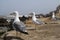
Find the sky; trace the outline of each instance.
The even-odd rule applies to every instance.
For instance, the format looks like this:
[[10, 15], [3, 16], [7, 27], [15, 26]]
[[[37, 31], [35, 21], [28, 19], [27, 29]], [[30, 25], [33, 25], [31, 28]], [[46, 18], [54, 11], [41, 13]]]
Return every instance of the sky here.
[[25, 15], [30, 13], [30, 12], [43, 13], [45, 14], [50, 12], [51, 11], [56, 10], [56, 7], [60, 4], [60, 0], [0, 0], [0, 15], [8, 15], [10, 12], [17, 11], [20, 13], [18, 14]]

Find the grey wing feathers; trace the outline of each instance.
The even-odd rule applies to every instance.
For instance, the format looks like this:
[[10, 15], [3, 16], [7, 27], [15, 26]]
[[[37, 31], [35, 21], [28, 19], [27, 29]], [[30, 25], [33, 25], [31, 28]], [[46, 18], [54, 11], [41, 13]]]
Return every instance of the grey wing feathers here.
[[45, 23], [37, 19], [36, 22], [39, 24], [43, 24]]
[[23, 22], [15, 22], [13, 25], [17, 31], [25, 31], [26, 27], [25, 29], [25, 26]]

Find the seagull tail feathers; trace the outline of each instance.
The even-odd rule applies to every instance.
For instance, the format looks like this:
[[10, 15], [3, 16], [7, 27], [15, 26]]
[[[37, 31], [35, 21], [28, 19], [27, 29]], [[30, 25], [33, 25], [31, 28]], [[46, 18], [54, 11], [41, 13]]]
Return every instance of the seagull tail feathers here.
[[28, 35], [28, 32], [26, 32], [20, 31], [23, 33]]

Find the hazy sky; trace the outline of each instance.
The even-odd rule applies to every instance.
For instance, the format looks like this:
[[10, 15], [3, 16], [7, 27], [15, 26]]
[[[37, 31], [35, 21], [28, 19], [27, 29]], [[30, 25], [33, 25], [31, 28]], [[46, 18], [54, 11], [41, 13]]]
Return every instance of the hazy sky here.
[[0, 0], [0, 15], [5, 15], [9, 14], [9, 12], [17, 11], [21, 14], [27, 14], [34, 11], [34, 12], [39, 13], [47, 13], [51, 11], [55, 10], [56, 7], [60, 4], [60, 0]]

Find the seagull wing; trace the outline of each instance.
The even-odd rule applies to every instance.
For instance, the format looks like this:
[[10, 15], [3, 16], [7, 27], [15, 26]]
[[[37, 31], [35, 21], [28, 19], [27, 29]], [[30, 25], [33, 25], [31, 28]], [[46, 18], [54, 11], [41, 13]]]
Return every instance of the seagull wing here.
[[14, 23], [13, 24], [13, 25], [16, 30], [16, 31], [25, 32], [26, 31], [26, 27], [23, 22], [16, 22]]
[[37, 24], [43, 24], [45, 23], [38, 19], [36, 20]]

